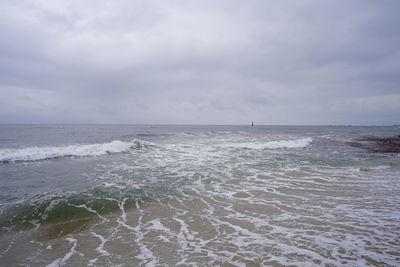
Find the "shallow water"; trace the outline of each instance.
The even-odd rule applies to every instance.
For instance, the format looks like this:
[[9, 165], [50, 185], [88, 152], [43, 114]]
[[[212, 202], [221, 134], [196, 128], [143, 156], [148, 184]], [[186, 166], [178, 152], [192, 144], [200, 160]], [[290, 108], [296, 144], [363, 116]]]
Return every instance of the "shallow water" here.
[[347, 146], [345, 142], [364, 135], [389, 136], [398, 134], [400, 129], [393, 127], [369, 127], [189, 126], [83, 126], [57, 126], [1, 125], [0, 131], [0, 264], [6, 267], [23, 264], [31, 266], [121, 265], [154, 266], [264, 266], [301, 265], [395, 266], [400, 264], [400, 157], [395, 154], [378, 154]]

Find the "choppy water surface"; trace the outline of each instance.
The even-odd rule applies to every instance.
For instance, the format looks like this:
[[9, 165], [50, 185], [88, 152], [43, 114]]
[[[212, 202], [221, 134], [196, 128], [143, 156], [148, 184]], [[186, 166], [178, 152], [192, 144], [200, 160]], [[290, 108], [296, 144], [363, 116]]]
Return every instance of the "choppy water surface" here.
[[35, 266], [107, 266], [111, 265], [130, 266], [280, 266], [284, 265], [363, 266], [395, 266], [400, 264], [400, 158], [397, 154], [376, 154], [348, 146], [345, 142], [364, 135], [387, 136], [398, 134], [400, 129], [395, 127], [339, 127], [153, 126], [12, 126], [2, 125], [0, 131], [0, 264], [4, 266], [24, 265]]

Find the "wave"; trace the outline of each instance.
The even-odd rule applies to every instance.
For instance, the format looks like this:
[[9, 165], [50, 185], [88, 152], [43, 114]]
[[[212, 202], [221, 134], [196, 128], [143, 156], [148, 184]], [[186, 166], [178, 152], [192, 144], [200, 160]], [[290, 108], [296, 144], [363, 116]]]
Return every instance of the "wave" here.
[[172, 195], [177, 194], [176, 188], [162, 185], [140, 185], [128, 180], [126, 181], [109, 181], [80, 192], [62, 191], [45, 192], [3, 207], [0, 217], [0, 233], [18, 229], [36, 227], [48, 224], [54, 224], [79, 220], [85, 218], [89, 219], [98, 218], [104, 219], [104, 216], [111, 213], [121, 211], [121, 203], [124, 209], [136, 209], [138, 204], [148, 203], [162, 199]]
[[234, 143], [222, 144], [218, 146], [233, 148], [259, 149], [270, 149], [291, 148], [302, 148], [308, 146], [313, 140], [312, 138], [308, 137], [306, 138], [300, 138], [302, 139], [289, 140], [271, 141], [265, 142], [250, 142]]
[[47, 159], [67, 157], [78, 157], [99, 156], [109, 154], [128, 152], [130, 150], [134, 148], [140, 148], [151, 143], [140, 140], [133, 140], [129, 142], [124, 142], [119, 140], [115, 140], [111, 142], [98, 144], [91, 144], [60, 146], [34, 147], [29, 147], [17, 149], [0, 149], [0, 162], [5, 163], [9, 162], [28, 161], [35, 161]]
[[119, 202], [123, 199], [127, 199], [125, 202], [125, 208], [134, 208], [136, 201], [144, 202], [151, 201], [152, 197], [156, 197], [156, 191], [151, 188], [141, 188], [125, 184], [124, 188], [120, 188], [115, 186], [99, 186], [83, 192], [65, 192], [57, 191], [49, 193], [43, 193], [32, 198], [21, 201], [6, 208], [0, 215], [0, 232], [15, 227], [28, 227], [37, 226], [43, 224], [54, 223], [96, 216], [101, 217], [106, 214], [119, 210]]
[[140, 134], [136, 134], [135, 136], [140, 137], [167, 137], [176, 135], [177, 134], [171, 133], [162, 133], [158, 134], [150, 133], [138, 133]]

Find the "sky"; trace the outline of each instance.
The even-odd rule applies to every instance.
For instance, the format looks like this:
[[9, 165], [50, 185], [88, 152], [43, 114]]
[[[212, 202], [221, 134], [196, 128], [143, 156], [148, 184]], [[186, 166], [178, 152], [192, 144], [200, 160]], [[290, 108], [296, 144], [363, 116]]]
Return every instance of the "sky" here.
[[2, 0], [0, 20], [0, 123], [90, 123], [165, 124], [247, 124], [251, 123], [271, 125], [315, 125], [320, 124], [385, 125], [400, 124], [400, 0], [351, 0], [347, 1], [327, 0], [197, 0], [115, 0], [111, 1], [77, 0]]

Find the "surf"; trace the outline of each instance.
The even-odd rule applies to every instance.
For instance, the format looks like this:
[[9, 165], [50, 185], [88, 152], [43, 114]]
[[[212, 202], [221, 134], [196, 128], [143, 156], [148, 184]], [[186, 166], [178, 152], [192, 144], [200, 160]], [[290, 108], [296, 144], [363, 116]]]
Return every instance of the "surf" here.
[[15, 149], [0, 149], [0, 163], [17, 162], [21, 161], [25, 162], [59, 158], [68, 157], [82, 157], [99, 156], [118, 153], [124, 153], [136, 148], [141, 148], [148, 145], [151, 145], [152, 143], [136, 139], [135, 139], [128, 142], [117, 140], [105, 143], [91, 144], [84, 144], [61, 146], [28, 147]]
[[267, 141], [268, 142], [237, 142], [227, 143], [219, 145], [221, 147], [235, 148], [254, 149], [283, 149], [287, 148], [291, 149], [298, 148], [303, 148], [307, 146], [313, 142], [313, 139], [310, 137], [306, 137], [308, 138], [304, 138], [291, 140]]

